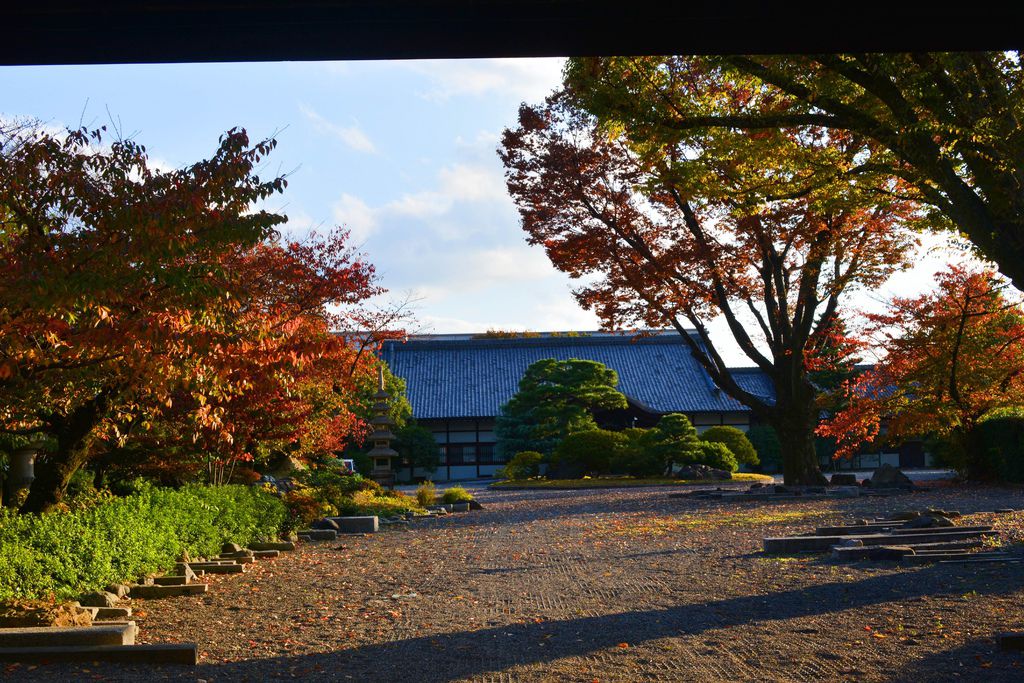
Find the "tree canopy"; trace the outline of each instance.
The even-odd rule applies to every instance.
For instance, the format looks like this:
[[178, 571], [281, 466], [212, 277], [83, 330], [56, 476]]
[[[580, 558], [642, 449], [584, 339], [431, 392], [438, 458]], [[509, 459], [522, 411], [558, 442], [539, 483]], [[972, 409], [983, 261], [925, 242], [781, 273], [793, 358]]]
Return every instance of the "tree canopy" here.
[[618, 377], [615, 371], [596, 361], [574, 359], [566, 360], [544, 359], [534, 363], [528, 367], [519, 383], [517, 393], [503, 406], [495, 427], [498, 449], [511, 456], [520, 451], [536, 451], [549, 455], [558, 443], [570, 433], [597, 429], [593, 414], [597, 410], [623, 409], [627, 407], [626, 397], [617, 390]]
[[[570, 61], [569, 80], [578, 96], [605, 120], [628, 129], [634, 140], [650, 146], [688, 146], [696, 153], [720, 157], [761, 158], [764, 177], [781, 176], [792, 182], [793, 193], [834, 176], [886, 196], [894, 192], [931, 207], [928, 223], [965, 233], [984, 256], [995, 262], [1020, 290], [1024, 287], [1024, 71], [1019, 52], [847, 54], [582, 58]], [[830, 165], [822, 158], [794, 152], [793, 138], [822, 134], [862, 139], [865, 148], [852, 164]], [[891, 179], [901, 181], [894, 190]]]
[[1012, 295], [1006, 284], [994, 271], [954, 266], [936, 276], [936, 290], [914, 298], [893, 297], [884, 313], [867, 315], [869, 323], [865, 333], [875, 347], [887, 352], [880, 362], [846, 384], [847, 406], [819, 428], [821, 434], [838, 440], [838, 455], [847, 455], [866, 443], [932, 435], [951, 436], [963, 447], [981, 420], [1001, 409], [1024, 405], [1024, 315], [1019, 296]]
[[[596, 312], [608, 328], [673, 326], [717, 385], [777, 430], [784, 443], [784, 472], [788, 483], [816, 483], [822, 481], [813, 445], [818, 413], [810, 369], [825, 359], [821, 351], [840, 323], [844, 296], [855, 288], [875, 286], [906, 265], [916, 238], [903, 224], [920, 218], [913, 202], [903, 199], [899, 180], [890, 181], [888, 196], [866, 192], [842, 179], [833, 170], [854, 168], [870, 146], [858, 136], [769, 132], [792, 167], [768, 156], [757, 138], [728, 144], [717, 138], [650, 140], [648, 126], [605, 116], [603, 99], [593, 106], [583, 81], [589, 73], [570, 70], [570, 86], [541, 105], [521, 107], [518, 127], [505, 132], [499, 152], [506, 166], [508, 187], [519, 208], [529, 243], [543, 246], [555, 267], [589, 283], [575, 291], [580, 304]], [[742, 351], [772, 380], [776, 396], [767, 398], [749, 391], [734, 377], [708, 332], [708, 322], [721, 314]], [[645, 106], [670, 108], [674, 103], [651, 99]], [[807, 174], [816, 174], [814, 183], [795, 182]], [[739, 86], [721, 96], [740, 97]]]
[[[129, 140], [105, 141], [103, 131], [72, 130], [61, 136], [18, 127], [3, 131], [0, 151], [0, 429], [4, 434], [42, 437], [47, 441], [24, 510], [42, 511], [58, 503], [73, 473], [103, 451], [134, 458], [147, 451], [168, 463], [204, 457], [213, 481], [221, 481], [233, 463], [252, 458], [261, 449], [304, 441], [326, 450], [361, 426], [351, 400], [355, 378], [369, 368], [358, 347], [332, 331], [368, 317], [361, 304], [381, 291], [370, 263], [348, 247], [344, 231], [297, 241], [282, 240], [275, 230], [287, 217], [257, 208], [287, 186], [283, 176], [261, 181], [255, 171], [275, 146], [273, 139], [251, 144], [243, 130], [228, 131], [210, 158], [170, 172], [151, 169], [144, 146]], [[371, 345], [385, 332], [368, 336]]]

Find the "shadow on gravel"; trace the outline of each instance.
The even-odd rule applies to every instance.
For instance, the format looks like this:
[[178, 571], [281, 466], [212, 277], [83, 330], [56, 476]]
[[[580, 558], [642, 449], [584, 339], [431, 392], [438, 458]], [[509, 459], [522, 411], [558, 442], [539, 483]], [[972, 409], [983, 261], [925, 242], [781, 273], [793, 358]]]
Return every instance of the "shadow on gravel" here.
[[952, 679], [983, 681], [987, 683], [1001, 682], [1014, 683], [1024, 680], [1024, 654], [999, 651], [994, 639], [985, 638], [969, 642], [958, 648], [931, 653], [892, 673], [891, 681], [895, 683], [944, 683]]
[[[926, 567], [914, 572], [873, 577], [854, 583], [829, 583], [806, 588], [682, 605], [677, 607], [535, 623], [518, 624], [405, 639], [326, 654], [276, 658], [228, 664], [198, 666], [195, 677], [219, 680], [251, 677], [257, 669], [264, 677], [275, 672], [311, 680], [340, 680], [349, 675], [358, 680], [414, 680], [424, 683], [440, 683], [505, 669], [519, 664], [528, 665], [581, 656], [624, 643], [634, 646], [660, 638], [701, 634], [705, 631], [787, 619], [821, 615], [837, 611], [933, 595], [960, 594], [972, 590], [985, 595], [1015, 590], [1015, 583], [1000, 574], [976, 571], [964, 576], [945, 567]], [[939, 668], [946, 657], [955, 657], [956, 653], [936, 653], [934, 667]]]

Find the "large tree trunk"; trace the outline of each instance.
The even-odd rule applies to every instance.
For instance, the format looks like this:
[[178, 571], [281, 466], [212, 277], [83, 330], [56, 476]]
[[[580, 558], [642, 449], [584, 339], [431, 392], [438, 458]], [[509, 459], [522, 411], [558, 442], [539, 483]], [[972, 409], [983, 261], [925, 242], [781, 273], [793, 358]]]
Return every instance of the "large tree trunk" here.
[[782, 449], [782, 460], [784, 480], [785, 485], [826, 485], [827, 480], [821, 472], [815, 447], [815, 430], [817, 426], [817, 411], [812, 404], [809, 408], [796, 406], [789, 408], [779, 406], [779, 415], [771, 423], [778, 434]]
[[49, 510], [62, 501], [71, 478], [88, 460], [94, 440], [93, 432], [105, 412], [107, 400], [102, 394], [76, 409], [70, 415], [52, 420], [51, 424], [57, 443], [56, 451], [48, 454], [42, 462], [37, 462], [35, 476], [27, 498], [19, 510], [24, 513], [41, 513]]

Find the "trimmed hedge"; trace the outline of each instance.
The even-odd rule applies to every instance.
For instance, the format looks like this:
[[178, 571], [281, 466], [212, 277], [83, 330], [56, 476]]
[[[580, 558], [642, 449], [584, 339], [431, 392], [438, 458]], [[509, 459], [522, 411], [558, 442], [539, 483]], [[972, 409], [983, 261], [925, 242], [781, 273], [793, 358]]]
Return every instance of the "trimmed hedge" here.
[[19, 515], [6, 510], [0, 511], [0, 598], [39, 598], [52, 594], [59, 599], [69, 599], [116, 582], [132, 582], [145, 575], [170, 568], [183, 551], [193, 556], [216, 555], [226, 541], [244, 545], [256, 539], [277, 537], [288, 515], [282, 500], [262, 490], [244, 486], [203, 487], [191, 486], [179, 490], [150, 488], [122, 498], [112, 499], [86, 510], [38, 515]]

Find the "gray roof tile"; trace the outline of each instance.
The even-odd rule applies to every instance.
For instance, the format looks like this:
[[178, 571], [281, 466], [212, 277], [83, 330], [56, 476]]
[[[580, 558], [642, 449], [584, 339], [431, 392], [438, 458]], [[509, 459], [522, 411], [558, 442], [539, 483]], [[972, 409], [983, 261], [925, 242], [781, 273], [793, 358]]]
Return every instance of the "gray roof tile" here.
[[[500, 408], [516, 391], [523, 373], [530, 364], [544, 358], [595, 360], [617, 371], [620, 381], [619, 388], [628, 398], [656, 413], [681, 412], [747, 412], [747, 408], [718, 389], [675, 331], [669, 331], [638, 339], [629, 335], [598, 333], [574, 337], [542, 335], [538, 338], [478, 338], [472, 335], [417, 335], [404, 342], [386, 342], [382, 355], [394, 374], [405, 379], [414, 414], [418, 419], [490, 417], [500, 414]], [[772, 399], [774, 393], [770, 380], [759, 369], [735, 369], [734, 375], [741, 386], [752, 393]]]

